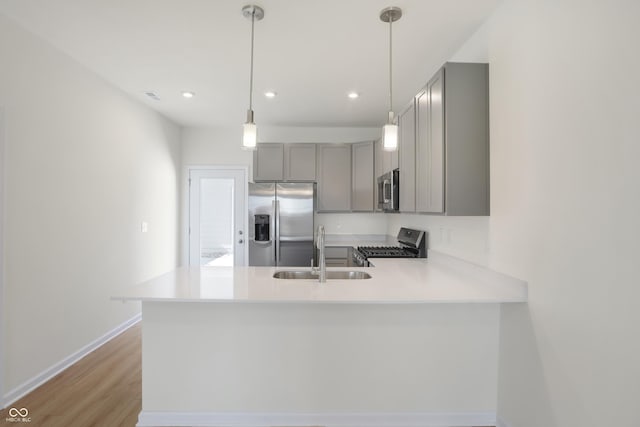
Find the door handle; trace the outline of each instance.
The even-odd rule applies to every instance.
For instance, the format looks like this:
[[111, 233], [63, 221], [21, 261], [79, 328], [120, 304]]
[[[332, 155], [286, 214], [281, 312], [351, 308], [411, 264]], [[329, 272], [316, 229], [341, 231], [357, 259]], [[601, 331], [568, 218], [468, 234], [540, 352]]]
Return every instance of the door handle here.
[[276, 248], [277, 244], [276, 227], [276, 205], [277, 201], [272, 199], [272, 205], [270, 223], [270, 242], [266, 243], [273, 243], [272, 247], [271, 260], [274, 266], [277, 266], [277, 252]]
[[273, 203], [275, 203], [275, 243], [274, 248], [275, 246], [275, 252], [276, 266], [280, 264], [281, 251], [280, 238], [280, 210], [279, 201], [277, 200]]

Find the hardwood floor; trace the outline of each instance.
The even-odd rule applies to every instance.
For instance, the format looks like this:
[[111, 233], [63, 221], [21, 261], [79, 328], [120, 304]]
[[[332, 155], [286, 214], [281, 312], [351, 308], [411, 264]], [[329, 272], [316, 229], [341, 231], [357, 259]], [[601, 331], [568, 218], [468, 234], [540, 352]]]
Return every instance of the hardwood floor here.
[[[17, 408], [28, 408], [31, 423], [14, 423], [4, 422], [6, 426], [28, 425], [34, 427], [88, 427], [92, 426], [117, 427], [134, 427], [141, 408], [141, 325], [138, 323], [82, 359], [72, 366], [10, 406]], [[2, 421], [8, 416], [8, 408], [2, 411]]]

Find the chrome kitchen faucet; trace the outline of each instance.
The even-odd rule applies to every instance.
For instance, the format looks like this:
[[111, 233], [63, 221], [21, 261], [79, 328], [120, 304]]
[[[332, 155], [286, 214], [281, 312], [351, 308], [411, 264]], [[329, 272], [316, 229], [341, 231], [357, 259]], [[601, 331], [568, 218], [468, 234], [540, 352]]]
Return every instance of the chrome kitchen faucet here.
[[317, 229], [317, 237], [316, 246], [319, 251], [318, 263], [318, 267], [313, 267], [313, 259], [311, 259], [311, 270], [312, 274], [319, 276], [319, 282], [323, 283], [326, 282], [326, 271], [325, 248], [325, 229], [323, 225], [319, 225]]

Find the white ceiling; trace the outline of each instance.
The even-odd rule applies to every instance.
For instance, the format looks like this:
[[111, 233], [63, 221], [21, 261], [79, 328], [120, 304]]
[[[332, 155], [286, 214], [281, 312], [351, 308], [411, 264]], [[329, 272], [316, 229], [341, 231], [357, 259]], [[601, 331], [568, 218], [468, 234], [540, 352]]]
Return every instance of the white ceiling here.
[[[256, 0], [256, 4], [264, 8], [266, 18], [255, 23], [255, 84], [254, 107], [256, 123], [278, 126], [380, 126], [386, 121], [388, 98], [388, 25], [379, 20], [379, 11], [388, 6], [401, 6], [404, 15], [393, 27], [394, 51], [394, 110], [402, 109], [429, 77], [479, 26], [501, 0]], [[240, 9], [251, 1], [218, 0], [0, 0], [0, 11], [48, 41], [132, 96], [184, 126], [223, 126], [245, 122], [248, 104], [250, 21], [243, 17]], [[279, 93], [275, 99], [266, 99], [263, 94], [268, 88]], [[197, 95], [188, 101], [181, 96], [181, 91], [193, 91]], [[360, 99], [351, 100], [345, 95], [352, 90], [360, 92]], [[156, 102], [144, 95], [148, 90], [156, 93], [161, 99]]]

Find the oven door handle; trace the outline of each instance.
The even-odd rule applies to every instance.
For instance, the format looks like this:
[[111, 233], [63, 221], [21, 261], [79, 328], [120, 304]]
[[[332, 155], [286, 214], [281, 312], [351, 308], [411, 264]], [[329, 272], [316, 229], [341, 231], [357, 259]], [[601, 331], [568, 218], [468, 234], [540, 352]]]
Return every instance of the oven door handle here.
[[391, 180], [387, 179], [386, 178], [383, 182], [383, 201], [385, 204], [391, 202], [391, 194], [392, 190], [391, 185]]

